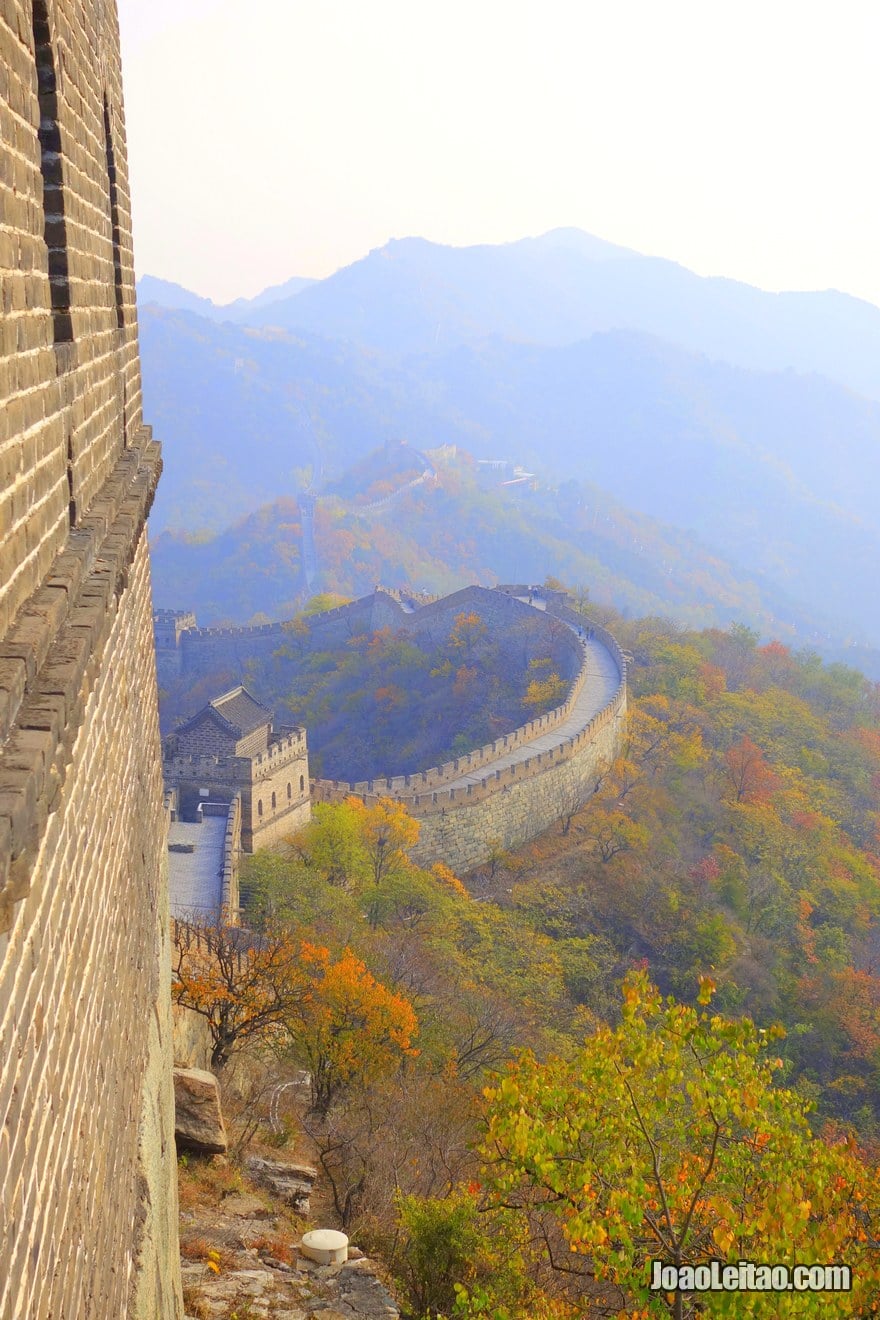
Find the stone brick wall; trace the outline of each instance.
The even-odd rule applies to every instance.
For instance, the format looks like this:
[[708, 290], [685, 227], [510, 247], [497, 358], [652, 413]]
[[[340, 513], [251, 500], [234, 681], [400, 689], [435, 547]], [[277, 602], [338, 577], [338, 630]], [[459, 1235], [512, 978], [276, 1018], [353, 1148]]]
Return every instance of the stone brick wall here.
[[545, 831], [577, 802], [586, 802], [605, 769], [619, 753], [625, 727], [626, 695], [624, 687], [611, 706], [580, 739], [554, 753], [535, 756], [530, 763], [498, 782], [487, 779], [482, 787], [433, 803], [412, 806], [413, 813], [420, 818], [420, 838], [411, 855], [417, 863], [427, 864], [438, 859], [463, 872], [486, 861], [494, 844], [506, 849], [518, 846]]
[[[175, 1316], [179, 1313], [174, 1255], [173, 1101], [170, 1090], [169, 960], [161, 780], [150, 634], [149, 561], [143, 534], [116, 610], [109, 606], [107, 638], [80, 681], [55, 698], [39, 690], [23, 703], [19, 723], [3, 750], [0, 806], [14, 815], [7, 870], [18, 902], [9, 910], [0, 975], [0, 1114], [4, 1150], [0, 1165], [0, 1216], [13, 1230], [0, 1244], [0, 1315], [5, 1320], [49, 1316]], [[50, 757], [54, 729], [36, 727], [69, 706], [72, 719], [61, 735], [60, 757]], [[26, 748], [42, 748], [32, 767], [24, 767]], [[62, 743], [79, 715], [67, 754]]]
[[[121, 445], [132, 443], [140, 422], [141, 392], [137, 347], [129, 205], [115, 5], [94, 0], [7, 0], [0, 11], [0, 65], [3, 69], [2, 130], [4, 167], [0, 175], [0, 278], [3, 312], [0, 327], [2, 419], [0, 423], [0, 527], [6, 528], [0, 547], [0, 633], [4, 632], [19, 607], [41, 583], [53, 559], [64, 548], [72, 501], [78, 516], [90, 506], [114, 466]], [[57, 267], [63, 255], [69, 304], [69, 332], [57, 338], [48, 273], [47, 238]], [[54, 70], [55, 96], [43, 95], [45, 158], [38, 135], [41, 107], [37, 92], [38, 53], [46, 83]], [[45, 10], [49, 40], [37, 51], [34, 16]], [[116, 205], [112, 206], [106, 125], [110, 125]], [[116, 254], [121, 266], [120, 300], [117, 307]]]
[[182, 1311], [177, 1251], [165, 838], [145, 520], [160, 470], [159, 452], [142, 420], [117, 21], [113, 0], [6, 0], [0, 8], [0, 748], [0, 1223], [0, 1320], [173, 1320]]
[[242, 814], [241, 795], [236, 793], [229, 806], [224, 846], [222, 884], [222, 911], [229, 924], [237, 924], [239, 919], [240, 901], [240, 859], [242, 847]]
[[187, 757], [214, 756], [223, 756], [234, 757], [236, 753], [236, 741], [231, 732], [223, 728], [213, 716], [206, 713], [189, 729], [176, 735], [175, 742], [180, 754]]
[[265, 725], [260, 726], [236, 742], [233, 749], [233, 755], [240, 757], [254, 757], [268, 749], [270, 744], [271, 726], [268, 720]]
[[311, 819], [310, 787], [306, 740], [303, 731], [283, 737], [267, 751], [252, 762], [252, 783], [244, 793], [242, 838], [248, 851], [271, 846], [302, 828]]
[[[590, 662], [587, 654], [562, 706], [486, 746], [444, 765], [406, 776], [350, 784], [340, 781], [316, 780], [312, 786], [313, 801], [334, 802], [353, 794], [370, 804], [387, 795], [404, 802], [410, 812], [421, 821], [420, 842], [410, 853], [417, 862], [443, 861], [464, 871], [486, 860], [494, 846], [513, 848], [542, 832], [578, 803], [585, 801], [605, 769], [619, 753], [625, 736], [627, 700], [626, 662], [618, 643], [604, 627], [589, 623], [559, 602], [559, 593], [553, 593], [546, 612], [566, 630], [574, 647], [583, 648], [576, 634], [587, 627], [612, 656], [619, 675], [619, 686], [610, 701], [577, 735], [562, 737], [552, 749], [529, 756], [501, 770], [492, 764], [511, 750], [524, 749], [542, 734], [551, 733], [569, 716]], [[479, 776], [478, 782], [452, 787], [463, 776]], [[508, 603], [527, 610], [528, 606], [514, 600]]]
[[172, 685], [182, 674], [182, 652], [180, 644], [181, 637], [189, 628], [196, 629], [196, 616], [190, 612], [163, 610], [154, 611], [154, 635], [156, 651], [157, 675], [160, 688]]

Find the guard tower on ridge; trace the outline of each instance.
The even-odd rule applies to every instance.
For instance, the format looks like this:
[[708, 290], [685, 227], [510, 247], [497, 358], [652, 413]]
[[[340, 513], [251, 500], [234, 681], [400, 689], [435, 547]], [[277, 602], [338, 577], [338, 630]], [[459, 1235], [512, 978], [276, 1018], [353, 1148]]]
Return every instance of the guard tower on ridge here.
[[242, 848], [246, 853], [271, 845], [299, 830], [310, 818], [310, 795], [306, 733], [302, 727], [283, 727], [273, 731], [273, 715], [241, 685], [210, 701], [164, 741], [164, 771], [166, 788], [177, 790], [180, 815], [194, 819], [200, 801], [230, 801], [236, 793], [242, 796]]

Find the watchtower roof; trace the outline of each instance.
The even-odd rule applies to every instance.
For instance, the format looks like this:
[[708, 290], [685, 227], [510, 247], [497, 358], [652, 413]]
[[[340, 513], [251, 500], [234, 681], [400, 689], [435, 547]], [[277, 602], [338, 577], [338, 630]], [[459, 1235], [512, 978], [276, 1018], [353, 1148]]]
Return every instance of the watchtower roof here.
[[237, 739], [243, 738], [257, 729], [272, 722], [272, 712], [260, 703], [241, 685], [210, 701], [176, 732], [181, 733], [194, 726], [206, 712], [214, 714]]

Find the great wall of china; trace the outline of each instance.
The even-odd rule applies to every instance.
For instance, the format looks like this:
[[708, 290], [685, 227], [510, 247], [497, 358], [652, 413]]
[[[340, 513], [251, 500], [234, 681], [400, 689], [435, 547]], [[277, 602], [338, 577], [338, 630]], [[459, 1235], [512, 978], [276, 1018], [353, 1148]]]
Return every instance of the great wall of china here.
[[[322, 648], [344, 645], [352, 636], [384, 627], [438, 638], [448, 632], [457, 614], [474, 609], [490, 627], [539, 615], [546, 622], [548, 643], [568, 657], [571, 681], [566, 700], [558, 707], [467, 755], [416, 773], [357, 782], [312, 779], [312, 802], [334, 802], [354, 794], [368, 804], [389, 796], [404, 803], [421, 824], [420, 840], [412, 855], [422, 863], [440, 859], [464, 871], [484, 862], [494, 848], [511, 848], [538, 834], [588, 796], [621, 747], [626, 715], [626, 660], [612, 635], [566, 607], [563, 594], [521, 584], [494, 588], [470, 587], [433, 601], [384, 590], [308, 619], [311, 639]], [[242, 669], [254, 656], [268, 657], [291, 641], [290, 627], [280, 623], [247, 628], [200, 629], [190, 626], [175, 637], [168, 612], [157, 615], [159, 675], [200, 677], [213, 665]]]
[[0, 1047], [0, 1320], [176, 1320], [183, 1312], [178, 1248], [165, 824], [152, 631], [150, 570], [145, 523], [161, 468], [160, 452], [143, 420], [117, 15], [113, 0], [7, 0], [0, 9], [0, 113], [4, 146], [0, 190]]
[[[0, 174], [0, 700], [0, 1221], [0, 1320], [181, 1320], [183, 1309], [177, 1227], [167, 854], [146, 522], [161, 469], [160, 451], [143, 419], [117, 12], [114, 0], [6, 0], [0, 8], [0, 95], [5, 169]], [[565, 716], [512, 735], [497, 757], [424, 772], [433, 782], [400, 788], [418, 798], [425, 839], [459, 857], [445, 833], [463, 810], [477, 833], [507, 838], [549, 816], [568, 779], [583, 786], [615, 743], [626, 699], [623, 662], [609, 642], [618, 680], [611, 698], [577, 729], [579, 695]], [[353, 631], [442, 618], [441, 603], [413, 608], [381, 592], [367, 604], [333, 611], [314, 625], [342, 643]], [[191, 642], [181, 633], [174, 662], [184, 666], [190, 644], [240, 663], [243, 643], [277, 647], [289, 634], [275, 625], [258, 632], [210, 632]], [[231, 907], [237, 879], [231, 854], [240, 805], [225, 810], [223, 894]], [[577, 636], [560, 613], [562, 646]], [[502, 768], [505, 754], [525, 758]]]

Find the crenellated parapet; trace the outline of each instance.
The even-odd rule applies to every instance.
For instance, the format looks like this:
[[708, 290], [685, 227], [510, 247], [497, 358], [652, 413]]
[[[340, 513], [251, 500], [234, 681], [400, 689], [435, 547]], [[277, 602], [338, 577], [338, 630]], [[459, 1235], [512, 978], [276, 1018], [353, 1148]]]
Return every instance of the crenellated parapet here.
[[526, 586], [501, 589], [519, 606], [538, 607], [562, 624], [581, 661], [564, 702], [554, 710], [464, 756], [414, 774], [356, 782], [317, 780], [312, 785], [313, 801], [335, 802], [354, 795], [370, 806], [386, 796], [402, 802], [422, 824], [419, 843], [411, 854], [418, 861], [442, 860], [463, 870], [481, 863], [496, 845], [509, 848], [532, 838], [588, 796], [621, 749], [625, 733], [627, 700], [626, 661], [619, 644], [606, 629], [564, 606], [564, 593], [546, 593]]
[[[247, 755], [227, 755], [205, 752], [187, 752], [178, 746], [182, 734], [171, 735], [166, 741], [166, 753], [163, 765], [166, 788], [192, 800], [218, 799], [230, 802], [235, 795], [239, 800], [241, 845], [244, 851], [250, 853], [261, 847], [271, 847], [295, 832], [309, 821], [311, 800], [306, 732], [301, 728], [290, 728], [266, 737], [264, 745]], [[191, 733], [194, 739], [198, 733], [197, 726]], [[189, 724], [198, 725], [197, 715]], [[236, 745], [232, 733], [229, 745]]]
[[[467, 754], [417, 772], [356, 782], [316, 779], [311, 786], [312, 801], [335, 802], [354, 795], [371, 804], [386, 796], [401, 801], [423, 822], [419, 857], [440, 857], [461, 866], [476, 865], [499, 840], [507, 848], [534, 836], [568, 811], [573, 800], [584, 798], [623, 744], [626, 710], [626, 660], [616, 640], [605, 628], [568, 608], [566, 592], [523, 584], [508, 584], [494, 588], [468, 587], [444, 597], [430, 598], [403, 590], [378, 589], [372, 595], [305, 619], [307, 635], [297, 634], [297, 646], [331, 648], [386, 626], [434, 644], [444, 641], [459, 614], [475, 611], [489, 629], [541, 621], [547, 647], [570, 680], [565, 699], [557, 707]], [[198, 678], [209, 664], [239, 662], [264, 652], [273, 654], [292, 641], [290, 625], [273, 624], [247, 629], [190, 629], [180, 634], [185, 666]], [[262, 752], [246, 767], [228, 766], [229, 778], [252, 785], [251, 801], [262, 805], [263, 819], [273, 806], [271, 781], [291, 747]]]

